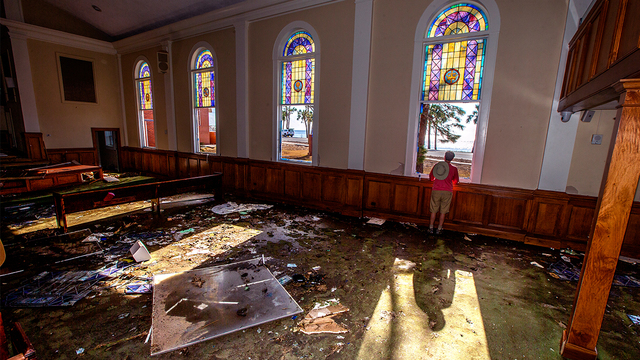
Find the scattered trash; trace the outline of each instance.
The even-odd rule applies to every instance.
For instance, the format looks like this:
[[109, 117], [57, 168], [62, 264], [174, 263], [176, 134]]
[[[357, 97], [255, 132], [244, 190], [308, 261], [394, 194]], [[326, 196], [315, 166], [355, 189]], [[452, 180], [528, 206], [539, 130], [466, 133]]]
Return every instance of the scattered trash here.
[[531, 264], [540, 268], [543, 268], [544, 270], [544, 266], [543, 266], [538, 263], [534, 261], [529, 264]]
[[286, 265], [288, 266], [286, 267], [291, 268], [296, 268], [297, 266], [296, 264], [290, 263]]
[[79, 355], [83, 353], [84, 353], [85, 349], [83, 348], [79, 348], [76, 350], [76, 354]]
[[293, 280], [291, 276], [287, 275], [284, 275], [284, 276], [278, 279], [279, 283], [284, 286]]
[[121, 181], [117, 178], [112, 176], [106, 175], [104, 177], [103, 175], [103, 180], [108, 183], [118, 182]]
[[321, 266], [316, 266], [312, 268], [312, 270], [317, 271], [319, 271], [321, 268]]
[[112, 200], [115, 196], [115, 194], [111, 192], [108, 192], [104, 199], [102, 200], [105, 202]]
[[339, 314], [349, 311], [349, 309], [340, 304], [339, 304], [311, 310], [304, 318], [298, 325], [300, 329], [300, 331], [306, 334], [329, 333], [346, 333], [348, 330], [334, 321], [333, 317]]
[[640, 259], [631, 258], [631, 257], [620, 256], [619, 259], [619, 260], [635, 265], [639, 263], [640, 263]]
[[541, 254], [544, 256], [551, 257], [552, 255], [553, 254], [543, 253]]
[[292, 277], [293, 281], [297, 283], [305, 283], [306, 281], [306, 277], [305, 279], [304, 275], [298, 274], [294, 274]]
[[152, 284], [146, 283], [133, 283], [135, 284], [130, 284], [126, 286], [125, 290], [125, 294], [143, 294], [152, 293]]
[[182, 230], [177, 233], [181, 234], [187, 234], [195, 232], [195, 229], [194, 228], [190, 228], [188, 229]]
[[142, 242], [138, 240], [130, 249], [130, 252], [134, 258], [136, 262], [141, 262], [146, 261], [151, 259], [151, 257], [149, 252], [146, 247]]
[[580, 270], [576, 268], [573, 264], [565, 262], [561, 260], [549, 266], [548, 270], [550, 275], [555, 278], [568, 281], [578, 281], [580, 274]]
[[634, 325], [640, 325], [640, 316], [634, 315], [627, 315]]
[[375, 225], [383, 225], [386, 221], [385, 219], [375, 218], [376, 217], [372, 217], [368, 219], [370, 220], [366, 222], [368, 223], [366, 224]]
[[265, 210], [269, 209], [274, 205], [258, 204], [237, 204], [234, 202], [226, 202], [228, 203], [215, 206], [210, 210], [219, 215], [227, 215], [236, 212], [249, 212], [257, 210]]
[[473, 240], [466, 235], [463, 236], [464, 240], [471, 241]]
[[568, 257], [564, 255], [562, 255], [561, 258], [564, 261], [570, 263], [571, 261], [572, 260]]
[[129, 313], [122, 313], [124, 314], [120, 314], [118, 317], [118, 319], [123, 319], [128, 317], [129, 315]]

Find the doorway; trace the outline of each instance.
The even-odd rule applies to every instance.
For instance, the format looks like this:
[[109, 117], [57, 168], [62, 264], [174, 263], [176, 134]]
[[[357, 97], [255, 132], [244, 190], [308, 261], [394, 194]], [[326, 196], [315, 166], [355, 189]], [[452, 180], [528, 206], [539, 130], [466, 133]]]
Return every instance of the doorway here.
[[120, 172], [120, 167], [119, 162], [120, 146], [119, 129], [94, 129], [93, 130], [94, 145], [96, 149], [98, 157], [98, 163], [104, 171]]

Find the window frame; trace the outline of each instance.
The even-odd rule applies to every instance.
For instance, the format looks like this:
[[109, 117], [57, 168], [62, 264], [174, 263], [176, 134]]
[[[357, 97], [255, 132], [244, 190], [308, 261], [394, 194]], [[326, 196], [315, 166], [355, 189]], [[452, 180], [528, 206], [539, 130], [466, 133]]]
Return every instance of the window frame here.
[[[319, 126], [318, 122], [320, 110], [320, 98], [319, 94], [320, 84], [320, 43], [318, 35], [314, 28], [306, 22], [302, 21], [294, 21], [283, 28], [279, 34], [275, 43], [273, 53], [273, 77], [274, 81], [273, 96], [273, 135], [272, 158], [276, 161], [304, 165], [315, 166], [319, 166], [318, 149]], [[313, 97], [313, 117], [311, 130], [312, 138], [312, 158], [310, 162], [287, 159], [281, 158], [281, 144], [282, 138], [281, 133], [282, 83], [282, 63], [309, 58], [313, 58], [315, 63], [314, 68]], [[315, 48], [313, 55], [306, 54], [287, 56], [283, 55], [284, 49], [290, 37], [298, 31], [303, 31], [309, 33], [313, 40]], [[296, 106], [305, 106], [303, 105], [293, 105]]]
[[[191, 51], [188, 64], [190, 91], [191, 127], [190, 125], [191, 131], [192, 149], [195, 154], [210, 155], [220, 156], [220, 139], [219, 132], [220, 126], [218, 104], [219, 99], [218, 94], [218, 80], [219, 76], [218, 69], [218, 63], [216, 54], [212, 47], [209, 43], [201, 41], [194, 45]], [[200, 147], [199, 138], [199, 127], [196, 123], [197, 117], [197, 109], [201, 109], [195, 106], [195, 93], [194, 74], [198, 72], [206, 72], [206, 69], [196, 69], [196, 59], [198, 54], [205, 50], [209, 50], [211, 53], [213, 61], [214, 83], [214, 93], [215, 105], [213, 106], [215, 119], [216, 137], [216, 153], [201, 152], [199, 148]]]
[[[416, 141], [418, 133], [420, 110], [421, 104], [442, 103], [479, 103], [478, 121], [476, 126], [475, 147], [473, 154], [471, 174], [471, 183], [481, 183], [482, 171], [485, 149], [489, 115], [493, 85], [500, 25], [500, 16], [498, 7], [494, 0], [470, 1], [435, 0], [425, 10], [417, 26], [414, 41], [414, 49], [411, 92], [404, 176], [418, 176], [416, 169], [417, 147]], [[481, 39], [485, 40], [484, 55], [484, 69], [480, 100], [433, 101], [422, 99], [424, 65], [427, 45], [442, 44], [472, 39]], [[488, 30], [469, 33], [444, 35], [435, 37], [427, 37], [430, 26], [442, 12], [455, 4], [467, 3], [476, 6], [482, 10], [488, 25]]]
[[[148, 59], [143, 56], [139, 56], [135, 63], [133, 76], [134, 80], [134, 88], [136, 99], [136, 109], [139, 135], [140, 147], [143, 148], [157, 149], [156, 115], [155, 108], [156, 110], [155, 92], [153, 86], [154, 83], [152, 67]], [[146, 139], [144, 128], [144, 110], [140, 108], [140, 102], [139, 83], [147, 79], [150, 81], [150, 88], [152, 96], [153, 106], [151, 110], [153, 114], [154, 134], [154, 140], [155, 146], [149, 146]], [[139, 78], [139, 71], [145, 62], [149, 67], [149, 78]]]

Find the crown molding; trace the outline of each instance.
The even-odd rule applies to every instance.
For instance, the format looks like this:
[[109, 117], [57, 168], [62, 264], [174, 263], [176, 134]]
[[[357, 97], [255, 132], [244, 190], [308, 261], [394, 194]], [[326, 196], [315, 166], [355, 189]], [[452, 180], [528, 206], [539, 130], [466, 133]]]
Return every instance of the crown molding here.
[[4, 18], [0, 18], [0, 23], [9, 29], [9, 34], [12, 39], [30, 39], [63, 45], [80, 49], [115, 55], [117, 52], [112, 43], [106, 41], [98, 40], [82, 36], [29, 24]]
[[120, 40], [112, 43], [118, 53], [125, 54], [157, 46], [160, 42], [169, 40], [176, 41], [231, 27], [240, 22], [251, 22], [283, 14], [339, 2], [345, 0], [249, 0], [231, 6], [200, 15]]

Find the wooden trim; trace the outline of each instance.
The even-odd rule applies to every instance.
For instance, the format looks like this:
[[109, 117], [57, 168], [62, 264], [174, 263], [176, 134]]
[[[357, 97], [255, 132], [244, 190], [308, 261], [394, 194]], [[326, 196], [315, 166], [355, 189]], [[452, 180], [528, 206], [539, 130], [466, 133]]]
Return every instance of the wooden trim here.
[[[263, 200], [307, 207], [360, 217], [365, 216], [426, 225], [429, 221], [429, 201], [432, 183], [425, 179], [360, 171], [307, 166], [286, 163], [169, 151], [122, 147], [124, 170], [140, 172], [164, 178], [180, 178], [198, 174], [223, 172], [223, 189], [238, 195]], [[451, 230], [480, 234], [523, 242], [534, 245], [558, 248], [569, 247], [581, 251], [586, 249], [597, 201], [594, 197], [539, 190], [531, 190], [476, 184], [461, 183], [455, 186], [452, 206], [444, 227]], [[640, 241], [636, 244], [631, 237], [622, 251], [627, 256], [640, 257]], [[629, 226], [640, 222], [640, 203], [636, 202], [632, 211], [635, 221]], [[628, 234], [640, 233], [640, 229], [631, 229]], [[152, 162], [157, 162], [154, 169]]]
[[29, 132], [25, 132], [24, 134], [27, 151], [27, 155], [29, 159], [34, 160], [46, 160], [48, 159], [46, 147], [44, 143], [42, 133]]
[[[79, 162], [84, 165], [93, 165], [98, 166], [98, 157], [96, 148], [59, 148], [55, 149], [47, 149], [49, 159], [52, 164], [62, 163], [72, 161], [74, 160]], [[90, 156], [86, 155], [90, 153]]]
[[[605, 174], [596, 207], [596, 221], [588, 243], [571, 315], [562, 346], [563, 352], [573, 347], [585, 349], [595, 353], [598, 339], [617, 263], [629, 224], [629, 219], [634, 206], [633, 202], [640, 175], [640, 149], [636, 141], [640, 136], [640, 107], [634, 106], [640, 104], [640, 80], [622, 80], [616, 86], [616, 90], [622, 93], [620, 100], [622, 106], [619, 110], [616, 119], [615, 141], [611, 145], [605, 169]], [[572, 354], [562, 352], [563, 356]]]
[[609, 59], [608, 63], [610, 68], [613, 63], [617, 61], [620, 42], [623, 28], [624, 20], [626, 13], [628, 2], [628, 0], [621, 0], [618, 10], [618, 14], [616, 18], [615, 28], [614, 35], [611, 47]]
[[609, 0], [605, 0], [601, 5], [600, 20], [598, 26], [598, 30], [596, 36], [596, 41], [594, 47], [593, 57], [591, 61], [591, 67], [588, 79], [590, 80], [596, 75], [597, 67], [598, 62], [601, 49], [604, 30], [606, 23], [606, 18], [608, 14], [609, 8]]

